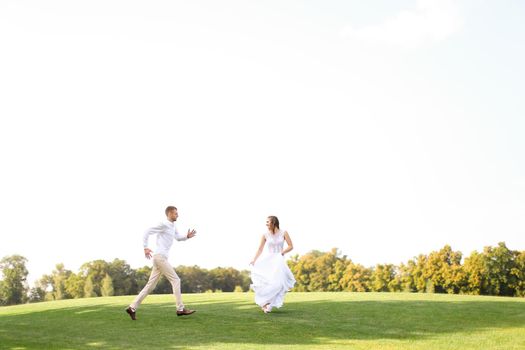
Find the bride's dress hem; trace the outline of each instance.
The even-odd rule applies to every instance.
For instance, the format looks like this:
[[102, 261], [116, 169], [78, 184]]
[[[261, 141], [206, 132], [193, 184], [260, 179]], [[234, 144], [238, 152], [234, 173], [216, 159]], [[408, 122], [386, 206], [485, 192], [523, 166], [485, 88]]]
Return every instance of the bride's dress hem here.
[[283, 306], [285, 294], [294, 287], [296, 281], [287, 264], [283, 256], [279, 253], [269, 253], [257, 260], [252, 268], [251, 275], [252, 283], [250, 287], [255, 293], [255, 303], [261, 307], [269, 303], [272, 308], [279, 308]]

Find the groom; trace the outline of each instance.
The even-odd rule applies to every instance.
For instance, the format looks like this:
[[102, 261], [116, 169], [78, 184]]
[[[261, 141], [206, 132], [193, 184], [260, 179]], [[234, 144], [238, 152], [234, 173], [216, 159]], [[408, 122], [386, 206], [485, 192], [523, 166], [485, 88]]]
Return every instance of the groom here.
[[[125, 311], [129, 314], [132, 320], [136, 320], [136, 311], [145, 297], [154, 290], [161, 275], [165, 276], [171, 284], [177, 307], [177, 316], [191, 315], [196, 310], [190, 310], [185, 308], [182, 300], [180, 284], [180, 280], [174, 269], [168, 262], [169, 251], [173, 243], [174, 239], [181, 241], [194, 237], [196, 234], [196, 230], [188, 230], [187, 235], [181, 235], [174, 224], [178, 217], [178, 212], [176, 207], [172, 206], [168, 206], [165, 211], [167, 219], [158, 225], [147, 230], [144, 234], [143, 239], [144, 253], [147, 259], [153, 258], [153, 267], [148, 282], [136, 298], [128, 307]], [[156, 253], [148, 248], [148, 244], [149, 236], [156, 234]]]

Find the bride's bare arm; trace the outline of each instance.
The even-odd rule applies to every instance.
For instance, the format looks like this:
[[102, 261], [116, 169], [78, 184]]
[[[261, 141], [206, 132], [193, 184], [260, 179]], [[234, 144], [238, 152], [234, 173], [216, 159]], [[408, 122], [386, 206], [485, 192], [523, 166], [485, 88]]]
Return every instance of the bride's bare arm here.
[[265, 244], [266, 240], [265, 236], [263, 235], [261, 239], [259, 247], [254, 258], [254, 259], [249, 263], [253, 265], [262, 252]]
[[285, 231], [284, 236], [284, 238], [287, 243], [287, 248], [282, 251], [281, 253], [284, 257], [284, 255], [292, 250], [293, 250], [293, 244], [291, 239], [287, 231]]

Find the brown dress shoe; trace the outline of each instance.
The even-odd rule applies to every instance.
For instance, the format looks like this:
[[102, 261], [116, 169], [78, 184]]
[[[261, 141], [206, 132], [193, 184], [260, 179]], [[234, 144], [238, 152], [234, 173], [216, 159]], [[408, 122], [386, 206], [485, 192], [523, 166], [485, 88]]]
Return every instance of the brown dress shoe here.
[[195, 310], [184, 309], [182, 310], [177, 310], [177, 316], [181, 316], [193, 314], [193, 313], [197, 311]]
[[128, 313], [130, 316], [132, 320], [136, 320], [136, 311], [135, 311], [130, 307], [129, 307], [125, 309], [126, 313]]

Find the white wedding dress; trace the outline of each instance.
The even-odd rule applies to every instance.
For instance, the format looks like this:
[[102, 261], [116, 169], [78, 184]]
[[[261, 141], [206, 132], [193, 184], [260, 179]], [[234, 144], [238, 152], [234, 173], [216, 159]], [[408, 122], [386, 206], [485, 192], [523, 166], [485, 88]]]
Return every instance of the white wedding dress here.
[[286, 292], [290, 290], [295, 284], [295, 279], [284, 258], [281, 253], [285, 242], [283, 230], [279, 230], [275, 234], [265, 233], [266, 242], [263, 252], [254, 264], [251, 270], [251, 277], [252, 283], [250, 287], [255, 291], [255, 303], [262, 307], [269, 303], [268, 312], [274, 307], [278, 308], [282, 306]]

